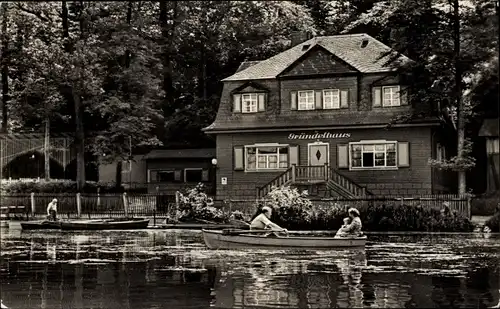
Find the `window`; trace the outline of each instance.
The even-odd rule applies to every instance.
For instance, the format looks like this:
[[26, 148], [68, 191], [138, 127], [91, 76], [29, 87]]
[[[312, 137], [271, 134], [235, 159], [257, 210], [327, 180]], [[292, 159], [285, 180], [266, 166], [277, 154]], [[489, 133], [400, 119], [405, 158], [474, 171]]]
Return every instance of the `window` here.
[[387, 87], [382, 87], [382, 102], [384, 107], [399, 106], [401, 105], [400, 98], [400, 87], [398, 86], [385, 86]]
[[326, 109], [339, 109], [340, 107], [340, 91], [337, 89], [331, 89], [327, 90], [323, 90], [323, 108]]
[[288, 146], [278, 145], [271, 146], [245, 146], [246, 168], [247, 171], [258, 170], [262, 170], [283, 169], [288, 167]]
[[438, 161], [442, 161], [446, 160], [446, 150], [444, 146], [439, 143], [437, 143], [436, 152], [436, 160]]
[[203, 169], [201, 168], [186, 168], [184, 171], [184, 178], [185, 182], [202, 182], [203, 180]]
[[245, 113], [257, 113], [258, 95], [255, 93], [251, 93], [249, 94], [243, 94], [242, 97], [242, 112]]
[[315, 106], [315, 99], [314, 101], [315, 94], [313, 90], [309, 91], [299, 91], [298, 94], [298, 110], [314, 110]]
[[175, 177], [175, 171], [171, 170], [167, 171], [157, 171], [156, 176], [156, 182], [173, 182], [176, 180]]
[[374, 142], [368, 143], [364, 142], [354, 143], [350, 143], [350, 150], [351, 168], [355, 169], [360, 168], [376, 168], [395, 167], [397, 166], [396, 157], [396, 142]]

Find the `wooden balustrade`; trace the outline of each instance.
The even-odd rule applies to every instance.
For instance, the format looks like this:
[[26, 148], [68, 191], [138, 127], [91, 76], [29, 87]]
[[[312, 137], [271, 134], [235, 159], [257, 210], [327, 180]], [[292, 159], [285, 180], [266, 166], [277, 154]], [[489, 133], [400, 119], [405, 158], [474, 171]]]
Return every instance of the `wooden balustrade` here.
[[365, 187], [361, 186], [346, 176], [341, 174], [336, 170], [325, 164], [324, 166], [299, 166], [293, 165], [265, 185], [257, 189], [257, 196], [260, 197], [264, 196], [272, 190], [272, 187], [279, 187], [288, 185], [294, 183], [307, 183], [334, 182], [331, 185], [337, 186], [337, 189], [343, 193], [343, 195], [354, 196], [364, 196], [369, 194]]
[[355, 182], [346, 176], [341, 174], [336, 170], [332, 168], [330, 170], [329, 180], [330, 179], [338, 185], [350, 193], [354, 196], [364, 196], [368, 193], [365, 187], [359, 185]]

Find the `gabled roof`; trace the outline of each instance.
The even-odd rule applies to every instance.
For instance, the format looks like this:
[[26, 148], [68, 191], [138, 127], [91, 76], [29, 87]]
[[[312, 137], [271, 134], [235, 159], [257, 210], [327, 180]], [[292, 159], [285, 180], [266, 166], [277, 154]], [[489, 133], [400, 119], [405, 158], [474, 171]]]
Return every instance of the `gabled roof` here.
[[261, 61], [245, 61], [243, 62], [242, 62], [238, 68], [235, 73], [239, 72], [260, 62]]
[[[324, 48], [362, 73], [377, 73], [393, 71], [397, 69], [396, 63], [407, 62], [412, 61], [405, 56], [400, 55], [398, 61], [391, 65], [387, 65], [390, 55], [385, 55], [393, 50], [391, 48], [367, 34], [353, 34], [316, 37], [295, 46], [266, 60], [260, 61], [245, 68], [245, 62], [241, 64], [237, 72], [231, 76], [224, 79], [221, 81], [236, 81], [266, 79], [275, 79], [286, 69], [294, 63], [314, 46], [319, 45]], [[364, 47], [362, 47], [363, 40], [367, 40], [368, 44]]]

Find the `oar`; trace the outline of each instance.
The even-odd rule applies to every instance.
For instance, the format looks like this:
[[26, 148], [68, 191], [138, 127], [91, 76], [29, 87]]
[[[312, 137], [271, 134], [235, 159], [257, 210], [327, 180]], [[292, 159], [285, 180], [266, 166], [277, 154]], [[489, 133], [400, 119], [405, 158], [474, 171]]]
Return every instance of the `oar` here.
[[283, 231], [279, 230], [274, 230], [270, 229], [266, 230], [267, 229], [257, 230], [240, 230], [228, 229], [224, 229], [222, 233], [222, 234], [227, 235], [231, 235], [250, 234], [264, 234], [268, 233], [277, 232], [279, 233]]

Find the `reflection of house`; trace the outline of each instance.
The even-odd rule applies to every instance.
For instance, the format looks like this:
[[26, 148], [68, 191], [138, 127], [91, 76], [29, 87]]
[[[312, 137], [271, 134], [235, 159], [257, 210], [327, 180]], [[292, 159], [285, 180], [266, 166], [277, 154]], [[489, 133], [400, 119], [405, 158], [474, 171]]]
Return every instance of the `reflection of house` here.
[[[253, 198], [257, 191], [260, 196], [265, 195], [271, 187], [286, 184], [314, 187], [331, 195], [348, 197], [365, 195], [364, 185], [372, 194], [429, 194], [449, 190], [444, 181], [428, 163], [428, 159], [439, 157], [441, 147], [448, 148], [447, 139], [443, 138], [443, 125], [439, 119], [432, 115], [431, 106], [424, 106], [422, 102], [409, 102], [408, 85], [382, 55], [391, 51], [388, 46], [366, 34], [342, 35], [318, 37], [306, 41], [263, 61], [244, 62], [235, 74], [225, 79], [216, 121], [203, 130], [216, 136], [218, 165], [217, 174], [217, 198]], [[423, 111], [427, 116], [387, 126], [393, 120], [417, 110]], [[401, 57], [401, 61], [410, 61], [405, 57]]]
[[495, 191], [500, 190], [500, 144], [499, 123], [499, 119], [485, 119], [481, 128], [478, 135], [486, 138], [487, 166], [487, 192], [491, 192]]
[[[122, 167], [122, 182], [125, 187], [145, 187], [149, 193], [159, 192], [173, 195], [176, 191], [192, 187], [201, 182], [205, 184], [208, 193], [211, 193], [214, 188], [214, 184], [215, 174], [212, 160], [215, 156], [215, 149], [169, 149], [167, 150], [153, 150], [145, 155], [135, 156], [131, 162], [127, 161], [123, 162]], [[99, 180], [105, 182], [114, 182], [116, 178], [116, 163], [110, 164], [102, 164], [99, 169]]]

